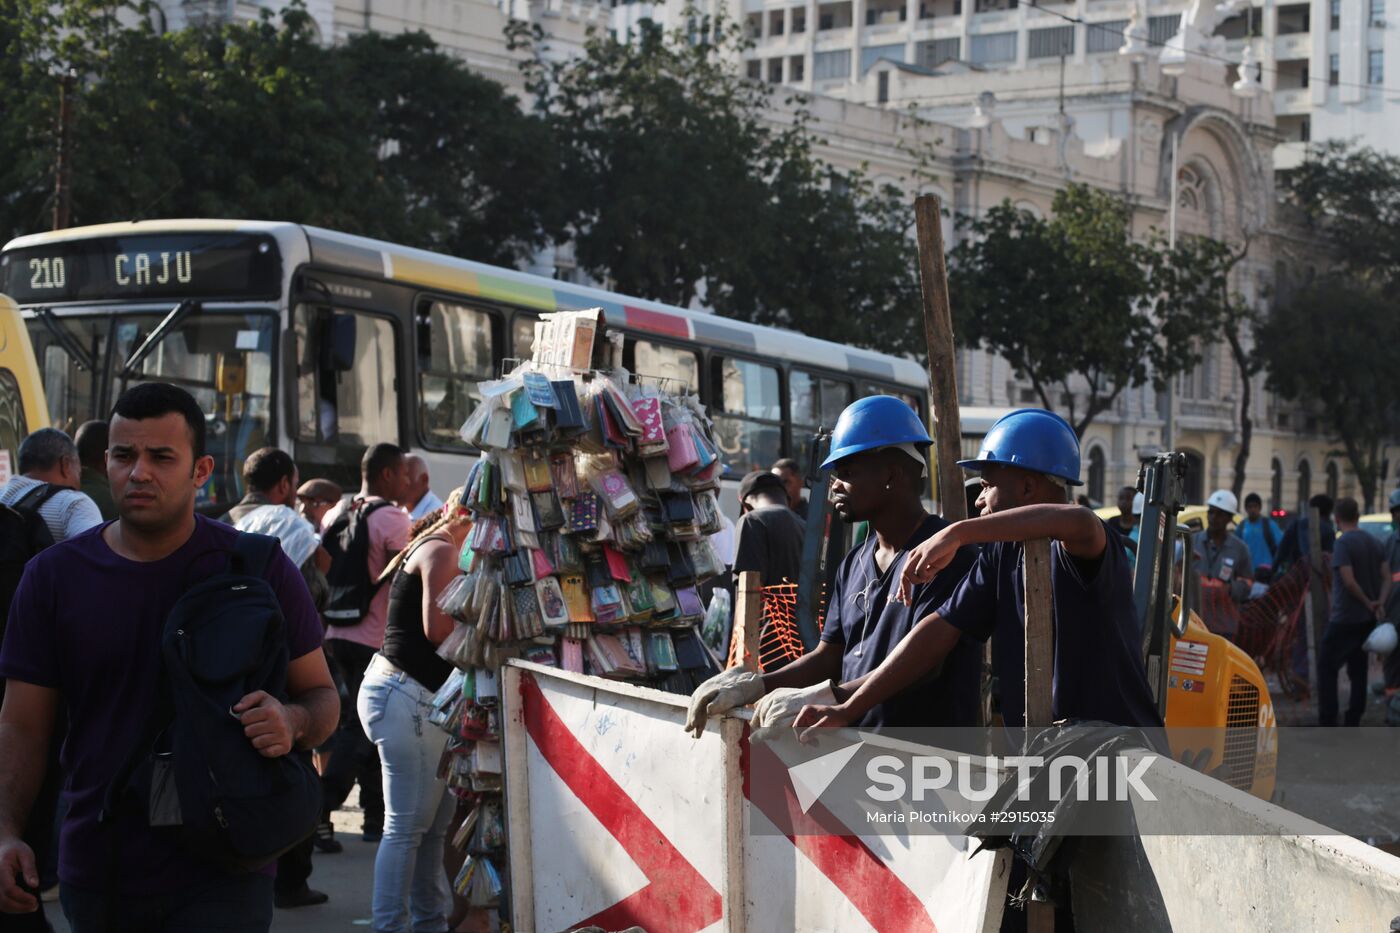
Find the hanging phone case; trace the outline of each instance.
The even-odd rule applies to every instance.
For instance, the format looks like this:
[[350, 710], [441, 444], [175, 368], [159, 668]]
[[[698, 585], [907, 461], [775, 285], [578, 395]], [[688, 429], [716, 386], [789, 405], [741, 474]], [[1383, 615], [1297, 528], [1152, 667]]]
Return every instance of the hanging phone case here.
[[535, 586], [538, 600], [545, 626], [562, 627], [571, 620], [559, 580], [553, 576], [540, 577]]
[[599, 501], [597, 496], [591, 492], [580, 492], [578, 496], [573, 500], [570, 507], [566, 529], [569, 533], [578, 534], [597, 531], [599, 519]]
[[534, 493], [553, 490], [553, 481], [548, 460], [542, 456], [534, 454], [527, 454], [523, 459], [524, 485], [529, 492]]
[[592, 623], [596, 620], [591, 608], [588, 590], [586, 589], [582, 576], [570, 575], [561, 578], [561, 586], [568, 614], [569, 621], [573, 623]]
[[523, 388], [512, 393], [510, 403], [513, 426], [517, 430], [529, 427], [539, 421], [539, 412]]
[[603, 551], [608, 571], [613, 580], [623, 582], [632, 582], [631, 572], [626, 559], [620, 551], [610, 545], [604, 544]]
[[572, 453], [566, 452], [551, 454], [549, 465], [555, 494], [562, 500], [571, 500], [577, 497], [578, 493], [577, 473], [574, 459]]
[[565, 524], [565, 517], [562, 507], [551, 489], [540, 492], [532, 493], [531, 498], [535, 513], [537, 526], [540, 531], [552, 530], [560, 528]]
[[535, 372], [528, 372], [523, 375], [524, 388], [529, 399], [535, 406], [553, 409], [558, 408], [558, 400], [552, 384], [544, 374]]
[[558, 404], [555, 414], [555, 428], [565, 435], [573, 434], [585, 429], [586, 425], [582, 413], [574, 381], [570, 379], [551, 382]]

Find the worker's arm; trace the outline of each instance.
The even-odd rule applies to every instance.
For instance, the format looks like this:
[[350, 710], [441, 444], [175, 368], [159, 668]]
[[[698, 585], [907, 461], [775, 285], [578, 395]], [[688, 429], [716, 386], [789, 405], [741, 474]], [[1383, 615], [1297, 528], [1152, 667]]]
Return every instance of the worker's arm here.
[[1391, 566], [1387, 560], [1383, 560], [1381, 566], [1381, 589], [1377, 604], [1376, 616], [1378, 620], [1385, 618], [1385, 608], [1388, 604], [1393, 585]]
[[765, 694], [781, 688], [798, 688], [811, 686], [840, 677], [844, 646], [838, 642], [820, 641], [816, 649], [772, 672], [763, 675], [763, 686]]
[[884, 702], [915, 683], [930, 671], [941, 665], [962, 634], [935, 612], [921, 620], [874, 671], [859, 680], [842, 685], [837, 694], [850, 693], [845, 700], [833, 706], [808, 706], [800, 713], [793, 727], [805, 736], [809, 728], [844, 726], [856, 721], [876, 705]]
[[952, 562], [960, 547], [995, 542], [1021, 542], [1043, 538], [1059, 541], [1067, 554], [1083, 560], [1097, 560], [1104, 552], [1107, 538], [1102, 522], [1092, 511], [1076, 505], [1062, 504], [1041, 504], [1021, 507], [952, 523], [909, 552], [902, 569], [896, 599], [906, 604], [915, 585], [929, 582]]
[[20, 838], [31, 807], [43, 780], [58, 699], [56, 690], [11, 679], [7, 684], [3, 706], [0, 710], [0, 911], [11, 913], [34, 912], [38, 905], [37, 897], [19, 887], [21, 877], [29, 888], [37, 890], [39, 880], [33, 852]]
[[1374, 614], [1382, 604], [1366, 595], [1356, 579], [1352, 565], [1342, 565], [1338, 569], [1343, 586], [1352, 596]]

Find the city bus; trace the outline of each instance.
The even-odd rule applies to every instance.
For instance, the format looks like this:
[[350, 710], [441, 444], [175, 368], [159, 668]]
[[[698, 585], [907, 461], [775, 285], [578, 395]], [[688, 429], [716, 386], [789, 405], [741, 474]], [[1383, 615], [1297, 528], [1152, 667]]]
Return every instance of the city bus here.
[[200, 510], [216, 515], [242, 497], [241, 463], [251, 451], [270, 444], [291, 452], [306, 477], [325, 476], [349, 491], [359, 487], [359, 461], [367, 445], [389, 440], [421, 454], [429, 463], [434, 489], [441, 496], [463, 482], [473, 457], [458, 432], [478, 399], [477, 382], [499, 377], [512, 360], [529, 358], [537, 315], [563, 309], [603, 308], [608, 325], [624, 332], [623, 364], [632, 372], [696, 391], [712, 416], [731, 482], [786, 455], [804, 462], [813, 435], [854, 399], [873, 394], [899, 395], [928, 419], [927, 379], [924, 368], [912, 361], [766, 327], [375, 240], [287, 222], [168, 220], [98, 225], [19, 237], [0, 251], [0, 289], [19, 302], [34, 347], [52, 424], [69, 431], [90, 418], [105, 418], [120, 392], [139, 381], [169, 381], [192, 391], [206, 412], [215, 473], [200, 495]]

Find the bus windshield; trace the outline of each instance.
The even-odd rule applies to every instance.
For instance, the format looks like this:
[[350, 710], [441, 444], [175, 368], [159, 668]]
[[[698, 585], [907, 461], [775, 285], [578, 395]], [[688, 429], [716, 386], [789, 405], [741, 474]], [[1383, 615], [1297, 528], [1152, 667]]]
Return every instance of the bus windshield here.
[[156, 381], [173, 383], [187, 389], [199, 402], [206, 415], [207, 451], [216, 460], [213, 476], [197, 496], [201, 510], [219, 512], [242, 497], [241, 463], [250, 452], [273, 442], [272, 368], [275, 357], [276, 316], [270, 311], [248, 313], [194, 312], [172, 327], [129, 372], [123, 372], [127, 361], [167, 316], [160, 311], [124, 312], [42, 318], [33, 316], [27, 322], [46, 392], [52, 424], [72, 434], [85, 420], [105, 418], [121, 392], [135, 384]]

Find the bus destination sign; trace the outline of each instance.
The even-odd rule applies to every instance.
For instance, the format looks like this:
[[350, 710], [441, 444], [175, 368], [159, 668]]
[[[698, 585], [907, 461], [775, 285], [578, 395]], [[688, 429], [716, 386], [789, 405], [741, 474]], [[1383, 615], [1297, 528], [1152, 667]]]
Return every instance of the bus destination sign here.
[[158, 298], [277, 298], [281, 285], [281, 261], [274, 238], [261, 234], [215, 233], [180, 233], [174, 234], [104, 237], [13, 249], [0, 256], [0, 289], [21, 304], [91, 300]]

